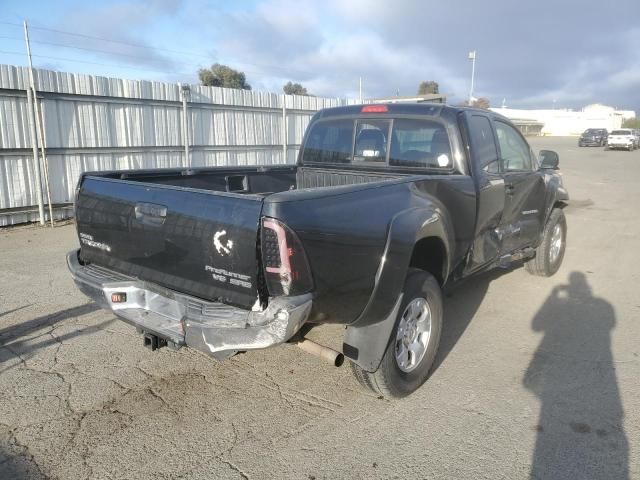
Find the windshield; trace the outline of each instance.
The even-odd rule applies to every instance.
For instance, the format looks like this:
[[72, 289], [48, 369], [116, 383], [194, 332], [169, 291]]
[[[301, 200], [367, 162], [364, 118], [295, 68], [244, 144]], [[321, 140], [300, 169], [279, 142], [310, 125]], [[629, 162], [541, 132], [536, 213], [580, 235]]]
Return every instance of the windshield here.
[[614, 130], [611, 135], [631, 135], [631, 131], [627, 130]]
[[439, 169], [448, 169], [452, 167], [452, 157], [449, 137], [443, 125], [434, 120], [401, 118], [397, 119], [370, 119], [360, 118], [355, 120], [321, 120], [314, 124], [310, 130], [303, 150], [302, 163], [349, 163], [353, 165], [369, 165]]

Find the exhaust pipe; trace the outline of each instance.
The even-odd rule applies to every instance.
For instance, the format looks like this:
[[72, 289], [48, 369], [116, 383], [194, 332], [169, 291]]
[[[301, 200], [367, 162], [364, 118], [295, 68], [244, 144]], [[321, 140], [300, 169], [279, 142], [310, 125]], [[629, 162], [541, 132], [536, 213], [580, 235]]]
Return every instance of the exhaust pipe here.
[[303, 338], [301, 341], [295, 343], [296, 346], [308, 353], [318, 356], [336, 367], [340, 367], [344, 362], [344, 357], [343, 353], [317, 343], [308, 339]]

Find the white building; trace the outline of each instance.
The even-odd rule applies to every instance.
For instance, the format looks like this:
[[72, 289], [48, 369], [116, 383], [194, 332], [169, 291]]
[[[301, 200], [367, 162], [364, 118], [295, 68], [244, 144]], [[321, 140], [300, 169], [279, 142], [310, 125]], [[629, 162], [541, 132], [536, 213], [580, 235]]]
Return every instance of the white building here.
[[588, 128], [605, 128], [609, 131], [620, 128], [624, 119], [635, 118], [635, 111], [628, 111], [616, 110], [612, 107], [599, 104], [593, 104], [585, 107], [580, 111], [576, 111], [565, 109], [549, 109], [531, 110], [504, 108], [491, 108], [491, 110], [513, 120], [543, 123], [541, 135], [566, 136], [578, 135]]

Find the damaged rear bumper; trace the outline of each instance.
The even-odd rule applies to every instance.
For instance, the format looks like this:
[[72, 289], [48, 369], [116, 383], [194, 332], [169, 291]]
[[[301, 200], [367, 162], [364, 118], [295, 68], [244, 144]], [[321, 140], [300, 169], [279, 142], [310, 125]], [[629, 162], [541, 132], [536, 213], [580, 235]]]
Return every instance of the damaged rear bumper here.
[[295, 334], [307, 319], [311, 310], [312, 300], [311, 294], [289, 297], [279, 297], [270, 299], [268, 307], [261, 311], [249, 311], [217, 302], [210, 302], [183, 294], [93, 265], [82, 265], [78, 258], [78, 251], [74, 250], [67, 255], [67, 264], [74, 280], [79, 289], [103, 308], [112, 310], [118, 317], [143, 331], [157, 336], [167, 341], [171, 346], [178, 347], [186, 345], [220, 359], [238, 351], [265, 348], [285, 342]]

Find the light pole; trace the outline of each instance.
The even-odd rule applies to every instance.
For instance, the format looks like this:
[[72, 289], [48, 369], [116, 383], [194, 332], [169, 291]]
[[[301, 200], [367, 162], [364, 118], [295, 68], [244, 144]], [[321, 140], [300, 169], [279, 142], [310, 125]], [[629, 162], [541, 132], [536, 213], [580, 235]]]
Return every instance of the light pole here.
[[471, 106], [473, 102], [473, 94], [474, 82], [475, 70], [476, 54], [476, 50], [469, 52], [468, 57], [472, 62], [471, 82], [469, 98], [469, 105]]

